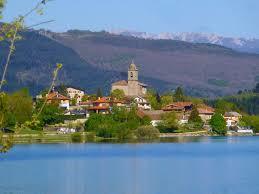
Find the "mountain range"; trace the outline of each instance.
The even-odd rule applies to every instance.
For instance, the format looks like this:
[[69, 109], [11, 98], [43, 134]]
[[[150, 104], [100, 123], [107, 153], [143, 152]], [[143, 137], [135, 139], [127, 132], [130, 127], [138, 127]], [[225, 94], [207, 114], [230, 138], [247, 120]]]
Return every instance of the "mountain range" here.
[[258, 53], [259, 55], [259, 39], [253, 38], [237, 38], [220, 36], [216, 34], [198, 33], [187, 32], [181, 33], [167, 33], [169, 32], [156, 34], [144, 32], [139, 32], [124, 30], [110, 30], [109, 32], [113, 34], [128, 36], [130, 36], [147, 39], [160, 40], [158, 39], [167, 40], [175, 40], [184, 41], [192, 43], [206, 43], [215, 44], [234, 49], [243, 52], [254, 53]]
[[[32, 94], [36, 94], [50, 84], [52, 73], [56, 63], [63, 63], [63, 67], [59, 75], [58, 84], [64, 84], [77, 86], [83, 88], [89, 93], [95, 92], [97, 88], [101, 87], [108, 94], [112, 82], [127, 78], [127, 69], [130, 63], [134, 60], [139, 69], [140, 79], [143, 82], [161, 92], [170, 91], [174, 89], [178, 86], [183, 86], [187, 93], [197, 96], [203, 96], [210, 97], [236, 93], [239, 89], [252, 88], [259, 79], [259, 55], [237, 51], [233, 49], [214, 44], [202, 43], [192, 43], [178, 40], [158, 39], [151, 39], [111, 33], [103, 31], [97, 32], [75, 30], [59, 33], [43, 30], [32, 30], [22, 32], [23, 39], [17, 42], [15, 55], [12, 57], [7, 76], [7, 84], [4, 90], [13, 91], [22, 87], [29, 87]], [[4, 64], [8, 47], [8, 42], [0, 42], [0, 63]]]

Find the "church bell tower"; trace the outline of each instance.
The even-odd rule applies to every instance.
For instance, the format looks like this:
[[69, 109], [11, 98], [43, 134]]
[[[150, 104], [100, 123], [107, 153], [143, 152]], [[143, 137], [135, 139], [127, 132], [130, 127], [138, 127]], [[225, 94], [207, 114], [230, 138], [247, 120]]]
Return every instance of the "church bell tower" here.
[[139, 94], [139, 89], [138, 74], [138, 70], [136, 66], [132, 60], [132, 62], [130, 66], [129, 65], [128, 74], [128, 95], [131, 96], [138, 96]]
[[134, 65], [134, 61], [133, 60], [130, 66], [129, 65], [128, 74], [128, 81], [138, 81], [138, 70], [135, 64]]

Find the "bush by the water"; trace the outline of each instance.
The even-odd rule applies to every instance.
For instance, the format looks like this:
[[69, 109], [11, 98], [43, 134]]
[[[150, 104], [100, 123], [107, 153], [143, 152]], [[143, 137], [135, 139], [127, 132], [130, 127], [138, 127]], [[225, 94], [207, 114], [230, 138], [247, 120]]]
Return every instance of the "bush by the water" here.
[[85, 130], [89, 132], [95, 132], [97, 137], [111, 138], [128, 139], [133, 137], [134, 130], [135, 130], [140, 126], [144, 125], [148, 125], [150, 124], [150, 120], [145, 117], [141, 118], [138, 116], [135, 108], [130, 109], [132, 110], [127, 110], [124, 108], [120, 108], [114, 107], [112, 112], [113, 113], [108, 115], [98, 114], [92, 114], [86, 122], [85, 125]]
[[140, 139], [153, 139], [158, 138], [160, 133], [158, 129], [152, 126], [142, 126], [138, 128], [137, 127], [136, 134], [137, 138]]
[[81, 133], [75, 133], [71, 134], [71, 141], [74, 143], [81, 143], [83, 141], [83, 137]]

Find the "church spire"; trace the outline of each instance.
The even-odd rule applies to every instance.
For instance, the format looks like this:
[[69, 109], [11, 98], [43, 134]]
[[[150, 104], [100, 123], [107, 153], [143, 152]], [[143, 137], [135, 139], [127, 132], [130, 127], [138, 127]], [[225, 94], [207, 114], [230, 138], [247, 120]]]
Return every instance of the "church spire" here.
[[138, 70], [135, 64], [134, 63], [134, 59], [132, 59], [132, 63], [130, 64], [129, 69], [131, 71], [137, 71]]

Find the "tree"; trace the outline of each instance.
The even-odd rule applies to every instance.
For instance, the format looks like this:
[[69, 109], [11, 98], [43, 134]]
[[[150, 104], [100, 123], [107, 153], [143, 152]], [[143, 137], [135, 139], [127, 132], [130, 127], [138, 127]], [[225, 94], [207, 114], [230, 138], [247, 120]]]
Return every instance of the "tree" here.
[[162, 116], [162, 121], [159, 125], [158, 127], [160, 130], [160, 132], [166, 133], [170, 132], [171, 133], [175, 131], [176, 130], [178, 130], [179, 126], [178, 127], [178, 122], [177, 118], [176, 113], [172, 112], [168, 113], [167, 113]]
[[199, 115], [199, 114], [198, 110], [196, 106], [194, 106], [191, 112], [190, 116], [188, 120], [189, 123], [193, 123], [202, 124], [203, 122], [200, 116]]
[[222, 114], [224, 114], [226, 112], [234, 111], [238, 111], [238, 110], [237, 106], [233, 103], [227, 101], [223, 99], [218, 99], [220, 100], [217, 100], [215, 105], [216, 111]]
[[87, 95], [84, 95], [82, 98], [82, 102], [87, 102], [89, 98]]
[[174, 95], [174, 99], [176, 102], [183, 101], [185, 100], [185, 96], [182, 88], [181, 87], [177, 87], [177, 88]]
[[24, 89], [23, 89], [19, 91], [9, 95], [10, 94], [1, 93], [0, 96], [0, 127], [14, 127], [16, 124], [20, 125], [24, 123], [29, 120], [31, 120], [32, 116], [33, 104], [32, 99], [29, 94], [28, 90]]
[[115, 99], [121, 100], [125, 98], [125, 94], [123, 90], [117, 89], [113, 90], [111, 93], [111, 97]]
[[71, 105], [74, 106], [77, 104], [77, 97], [75, 96], [71, 101]]
[[156, 94], [156, 100], [158, 104], [161, 104], [161, 97], [159, 93], [157, 91]]
[[96, 95], [98, 99], [100, 96], [100, 98], [103, 97], [103, 93], [101, 88], [98, 88], [97, 91]]
[[26, 122], [27, 121], [31, 120], [32, 116], [33, 108], [33, 104], [31, 96], [30, 97], [29, 92], [27, 89], [23, 89], [17, 92], [16, 92], [9, 96], [8, 105], [9, 103], [9, 109], [12, 115], [14, 116], [16, 123], [20, 125]]
[[241, 121], [244, 123], [245, 128], [246, 127], [251, 127], [254, 131], [254, 132], [258, 133], [259, 131], [259, 116], [254, 116], [246, 115], [244, 116], [243, 117]]
[[258, 93], [259, 95], [259, 83], [257, 83], [253, 91], [254, 93]]
[[156, 100], [158, 100], [157, 95], [157, 93], [153, 90], [148, 90], [145, 97], [146, 97], [147, 100], [151, 105], [153, 109], [157, 110], [161, 109], [161, 104]]
[[226, 135], [227, 132], [226, 127], [226, 122], [223, 116], [219, 113], [215, 113], [212, 117], [209, 123], [211, 127], [213, 132], [219, 135]]
[[60, 116], [62, 113], [63, 112], [59, 109], [58, 105], [50, 104], [46, 104], [42, 110], [42, 111], [38, 118], [41, 124], [41, 126], [49, 125], [54, 124], [60, 123], [63, 120], [60, 117]]
[[172, 103], [173, 101], [173, 96], [169, 94], [165, 95], [162, 95], [161, 100], [161, 107], [165, 107], [167, 105]]
[[152, 126], [142, 126], [138, 128], [137, 127], [136, 134], [137, 138], [140, 139], [152, 139], [159, 138], [159, 135], [160, 133], [158, 129]]

